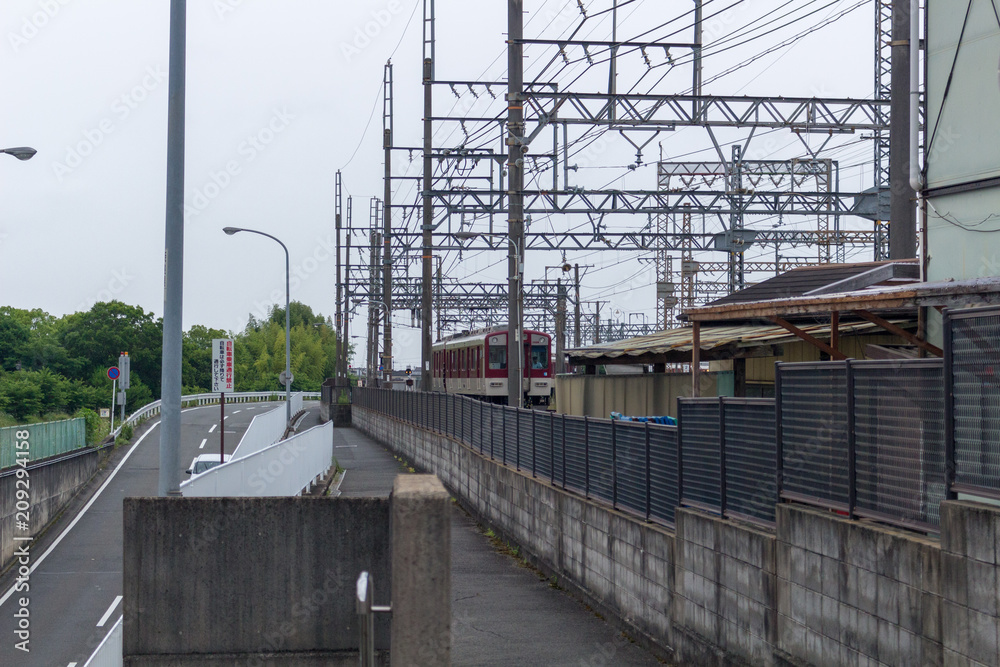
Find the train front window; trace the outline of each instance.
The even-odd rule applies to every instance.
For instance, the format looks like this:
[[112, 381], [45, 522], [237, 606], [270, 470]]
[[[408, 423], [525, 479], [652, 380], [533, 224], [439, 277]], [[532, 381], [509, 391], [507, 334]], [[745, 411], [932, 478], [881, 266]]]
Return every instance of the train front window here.
[[547, 345], [531, 345], [531, 368], [535, 370], [542, 369], [547, 369], [549, 364], [548, 347]]
[[489, 349], [489, 368], [492, 370], [499, 370], [506, 369], [507, 363], [507, 351], [506, 347], [497, 345], [491, 345]]

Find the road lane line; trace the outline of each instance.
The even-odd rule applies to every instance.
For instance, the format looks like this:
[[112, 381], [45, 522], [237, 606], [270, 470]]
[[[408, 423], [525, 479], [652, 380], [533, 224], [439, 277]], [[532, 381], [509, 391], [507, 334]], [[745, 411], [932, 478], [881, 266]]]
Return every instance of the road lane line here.
[[103, 627], [106, 623], [123, 598], [123, 596], [119, 595], [114, 599], [111, 605], [105, 613], [101, 618], [96, 627]]
[[[44, 553], [33, 562], [29, 570], [29, 575], [34, 572], [37, 568], [58, 545], [79, 521], [107, 487], [125, 464], [129, 458], [139, 445], [161, 422], [157, 421], [142, 435], [125, 455], [115, 469], [81, 511], [54, 541]], [[12, 596], [17, 585], [16, 581], [0, 599], [0, 608]]]
[[205, 448], [204, 447], [207, 442], [207, 439], [203, 439], [200, 445], [199, 444], [199, 449]]
[[68, 664], [67, 667], [76, 667], [78, 663], [76, 662], [72, 662]]
[[231, 413], [233, 414], [237, 414], [243, 410], [236, 410]]
[[213, 424], [209, 430], [209, 434], [210, 433], [214, 432], [217, 426], [217, 424]]

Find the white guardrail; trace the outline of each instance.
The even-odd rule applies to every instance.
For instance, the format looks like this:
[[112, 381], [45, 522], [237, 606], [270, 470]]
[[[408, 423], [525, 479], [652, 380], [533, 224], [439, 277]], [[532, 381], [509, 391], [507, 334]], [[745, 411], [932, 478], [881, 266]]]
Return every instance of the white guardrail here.
[[[266, 391], [268, 392], [239, 392], [226, 395], [227, 403], [259, 402], [264, 401], [284, 401], [284, 392]], [[215, 392], [181, 396], [181, 402], [183, 407], [199, 406], [219, 403], [219, 395]], [[126, 419], [125, 424], [135, 424], [152, 416], [159, 414], [161, 409], [161, 400], [156, 400], [134, 412]], [[320, 400], [320, 392], [297, 392], [292, 395], [292, 414], [302, 408], [302, 400]], [[119, 425], [110, 435], [117, 437], [123, 425]]]
[[84, 665], [84, 667], [121, 667], [123, 663], [123, 617], [120, 617]]
[[232, 459], [201, 474], [179, 485], [183, 497], [242, 497], [293, 496], [298, 494], [331, 467], [333, 458], [333, 422], [327, 422], [241, 458]]
[[[278, 441], [284, 433], [287, 426], [285, 405], [282, 405], [275, 409], [255, 416], [232, 454], [233, 459], [241, 458], [257, 452]], [[302, 409], [303, 400], [301, 392], [291, 395], [291, 407], [290, 412], [293, 417]]]

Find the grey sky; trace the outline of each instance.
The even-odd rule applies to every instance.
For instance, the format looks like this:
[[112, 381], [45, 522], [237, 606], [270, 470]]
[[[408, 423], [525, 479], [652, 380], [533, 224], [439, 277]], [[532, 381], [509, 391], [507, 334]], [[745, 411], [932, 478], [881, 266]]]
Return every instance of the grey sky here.
[[[382, 196], [381, 85], [383, 64], [394, 50], [396, 145], [420, 145], [420, 7], [411, 0], [190, 0], [188, 5], [185, 307], [184, 328], [196, 323], [232, 330], [243, 327], [248, 314], [283, 300], [282, 253], [272, 241], [251, 235], [224, 236], [222, 226], [258, 227], [287, 243], [297, 278], [291, 296], [330, 316], [334, 311], [334, 173], [351, 159], [377, 99], [379, 104], [359, 150], [343, 173], [346, 192], [354, 196], [355, 225], [367, 220], [370, 196]], [[0, 304], [45, 310], [56, 315], [88, 308], [96, 301], [116, 298], [162, 315], [162, 293], [166, 126], [167, 0], [4, 0], [0, 13], [0, 69], [5, 96], [0, 106], [0, 147], [33, 145], [40, 153], [29, 162], [0, 158]], [[709, 93], [871, 97], [874, 8], [870, 2], [841, 20], [708, 86]], [[505, 78], [506, 2], [438, 0], [438, 79]], [[635, 151], [621, 139], [608, 138], [577, 159], [576, 185], [585, 185], [653, 189], [660, 141], [668, 158], [711, 146], [703, 132], [685, 129], [659, 138], [645, 150], [644, 165], [629, 171]], [[580, 252], [566, 259], [595, 265], [585, 281], [585, 297], [611, 300], [610, 312], [654, 314], [653, 267], [634, 254]], [[856, 2], [803, 2], [819, 13], [787, 29], [706, 60], [706, 78], [772, 46]], [[576, 0], [527, 1], [528, 36], [557, 36], [580, 19]], [[785, 4], [768, 0], [741, 3], [715, 0], [705, 6], [718, 12], [705, 26], [709, 37], [721, 37]], [[619, 38], [627, 38], [690, 8], [686, 1], [631, 3], [620, 10]], [[451, 277], [496, 282], [504, 280], [503, 254], [446, 256]], [[419, 361], [419, 339], [409, 328], [409, 312], [396, 317], [397, 365]], [[757, 139], [760, 157], [788, 157], [802, 153], [788, 133]], [[527, 259], [527, 280], [536, 279], [562, 258], [551, 252]], [[871, 145], [852, 136], [844, 164], [870, 160]], [[579, 81], [577, 90], [596, 91], [608, 74], [599, 66]], [[594, 39], [610, 39], [610, 24], [593, 19], [587, 25]], [[581, 222], [553, 219], [534, 222], [555, 233]], [[618, 79], [631, 85], [642, 65], [629, 61]], [[870, 187], [871, 166], [844, 172], [845, 181], [865, 175], [864, 187]], [[544, 59], [541, 50], [528, 50], [527, 75]], [[408, 184], [400, 186], [396, 202], [412, 202], [415, 190]], [[584, 2], [591, 14], [611, 6], [610, 0]], [[439, 130], [442, 144], [459, 142], [451, 127]], [[665, 85], [690, 80], [690, 68], [680, 69]], [[609, 225], [642, 227], [647, 221], [617, 219]], [[466, 100], [438, 99], [440, 113]], [[711, 151], [683, 159], [716, 159]], [[364, 333], [358, 317], [353, 333]]]

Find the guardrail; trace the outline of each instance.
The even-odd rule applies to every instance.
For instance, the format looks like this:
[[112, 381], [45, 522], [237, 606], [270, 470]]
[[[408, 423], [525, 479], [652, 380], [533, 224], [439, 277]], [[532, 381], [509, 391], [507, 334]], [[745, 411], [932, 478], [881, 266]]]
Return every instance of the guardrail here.
[[[280, 401], [284, 399], [284, 392], [266, 391], [268, 392], [238, 392], [226, 395], [227, 403], [258, 402], [268, 400]], [[161, 400], [156, 400], [134, 412], [125, 420], [125, 424], [133, 424], [160, 413], [161, 407]], [[192, 395], [185, 395], [181, 397], [182, 407], [191, 407], [191, 402], [198, 406], [219, 403], [219, 393], [203, 393]], [[299, 400], [298, 409], [301, 409], [301, 400], [319, 400], [321, 392], [296, 392], [292, 394], [293, 408], [293, 413], [297, 411], [294, 401]], [[117, 437], [124, 424], [122, 424], [109, 435]]]
[[123, 617], [120, 617], [84, 665], [84, 667], [120, 667], [123, 663]]
[[290, 496], [297, 495], [331, 467], [333, 456], [333, 423], [328, 422], [241, 458], [231, 460], [180, 484], [181, 494], [186, 497], [241, 497]]

